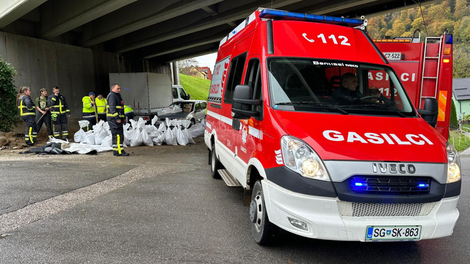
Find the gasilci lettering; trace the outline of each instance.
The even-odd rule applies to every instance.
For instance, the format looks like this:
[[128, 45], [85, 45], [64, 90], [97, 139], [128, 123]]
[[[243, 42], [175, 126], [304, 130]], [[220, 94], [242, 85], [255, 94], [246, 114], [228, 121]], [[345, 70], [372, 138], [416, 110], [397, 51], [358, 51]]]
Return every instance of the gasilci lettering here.
[[[401, 134], [401, 135], [394, 133], [373, 133], [369, 132], [365, 133], [359, 133], [351, 131], [343, 134], [342, 132], [334, 130], [324, 130], [322, 134], [324, 138], [330, 141], [341, 142], [365, 144], [380, 144], [399, 145], [403, 146], [410, 145], [433, 145], [434, 143], [422, 134]], [[397, 168], [398, 171], [401, 168]]]

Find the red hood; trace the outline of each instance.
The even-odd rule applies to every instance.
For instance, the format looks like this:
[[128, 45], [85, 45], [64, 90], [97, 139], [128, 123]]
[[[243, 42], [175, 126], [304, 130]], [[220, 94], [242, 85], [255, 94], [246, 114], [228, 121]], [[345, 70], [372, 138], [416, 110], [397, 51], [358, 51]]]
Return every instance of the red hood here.
[[277, 110], [275, 114], [288, 134], [298, 138], [309, 144], [323, 160], [353, 160], [407, 162], [426, 162], [447, 163], [446, 140], [435, 130], [430, 127], [425, 121], [420, 118], [385, 117], [327, 114], [281, 111]]

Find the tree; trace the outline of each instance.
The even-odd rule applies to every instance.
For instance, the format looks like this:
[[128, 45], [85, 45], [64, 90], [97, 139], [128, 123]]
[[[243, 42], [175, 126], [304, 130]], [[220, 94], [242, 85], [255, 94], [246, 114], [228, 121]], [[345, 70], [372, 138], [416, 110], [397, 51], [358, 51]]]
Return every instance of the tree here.
[[454, 102], [454, 100], [451, 100], [452, 104], [451, 109], [451, 114], [450, 125], [450, 129], [457, 129], [459, 127], [457, 118], [456, 109]]
[[196, 67], [199, 65], [197, 60], [196, 60], [192, 58], [191, 59], [187, 59], [176, 62], [178, 63], [179, 71], [180, 73], [188, 75], [189, 74], [189, 70], [191, 66], [195, 66]]
[[0, 107], [0, 131], [6, 132], [11, 131], [16, 121], [18, 116], [18, 112], [16, 104], [16, 97], [17, 93], [14, 85], [14, 81], [13, 77], [16, 75], [16, 71], [11, 64], [5, 62], [0, 56], [0, 96], [1, 100]]
[[404, 32], [405, 34], [405, 27], [404, 23], [398, 20], [396, 20], [393, 24], [393, 37], [400, 37]]

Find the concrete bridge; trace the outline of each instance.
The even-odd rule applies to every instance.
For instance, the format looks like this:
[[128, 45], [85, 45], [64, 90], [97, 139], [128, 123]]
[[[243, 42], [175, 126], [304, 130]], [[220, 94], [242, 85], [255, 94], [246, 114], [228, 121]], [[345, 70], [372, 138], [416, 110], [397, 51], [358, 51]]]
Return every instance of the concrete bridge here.
[[[217, 51], [219, 41], [258, 7], [266, 7], [299, 12], [350, 17], [369, 16], [417, 6], [416, 0], [229, 0], [52, 0], [1, 0], [0, 5], [0, 55], [19, 71], [15, 79], [17, 86], [30, 85], [33, 90], [32, 94], [35, 98], [43, 86], [48, 89], [57, 84], [65, 96], [69, 98], [72, 110], [78, 118], [81, 113], [81, 97], [92, 91], [109, 92], [108, 72], [154, 72], [171, 74], [172, 68], [169, 62], [205, 54]], [[428, 4], [434, 1], [425, 1], [421, 4]]]

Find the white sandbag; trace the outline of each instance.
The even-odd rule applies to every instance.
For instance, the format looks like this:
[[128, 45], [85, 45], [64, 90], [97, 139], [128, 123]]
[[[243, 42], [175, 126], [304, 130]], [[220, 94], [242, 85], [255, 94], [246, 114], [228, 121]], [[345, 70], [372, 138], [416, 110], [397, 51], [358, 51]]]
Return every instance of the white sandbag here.
[[150, 138], [145, 130], [144, 129], [141, 133], [143, 142], [144, 145], [149, 146], [154, 146], [152, 139]]
[[165, 143], [168, 145], [177, 145], [177, 140], [173, 130], [169, 128], [167, 128], [165, 132]]
[[174, 113], [182, 112], [183, 111], [179, 105], [173, 105], [163, 109], [162, 112], [163, 114]]
[[177, 126], [174, 128], [176, 131], [176, 136], [178, 144], [181, 145], [185, 146], [186, 145], [189, 143], [188, 139], [179, 126]]
[[144, 131], [148, 134], [150, 134], [157, 131], [157, 128], [153, 125], [145, 125], [144, 127]]
[[102, 139], [101, 146], [109, 147], [112, 147], [112, 136], [108, 136], [110, 135], [106, 136], [103, 140]]
[[139, 131], [142, 131], [144, 129], [146, 121], [142, 119], [144, 118], [140, 117], [137, 123], [137, 129], [138, 127]]
[[157, 133], [160, 133], [165, 132], [166, 128], [165, 123], [160, 123], [160, 124], [157, 130]]
[[151, 123], [151, 125], [155, 126], [155, 125], [158, 120], [158, 116], [156, 115], [152, 118]]
[[95, 133], [95, 144], [97, 145], [101, 145], [104, 138], [108, 136], [108, 135], [107, 131], [102, 128], [101, 129], [100, 127], [99, 132]]
[[130, 139], [130, 145], [131, 147], [135, 146], [139, 146], [143, 144], [143, 142], [142, 135], [138, 129], [136, 129], [133, 134], [131, 138]]
[[182, 131], [188, 140], [188, 143], [193, 144], [195, 144], [195, 141], [194, 141], [190, 132], [189, 127], [191, 125], [191, 121], [187, 120], [181, 121], [184, 128]]
[[74, 135], [74, 142], [80, 143], [85, 133], [85, 131], [84, 131], [80, 128]]
[[94, 131], [90, 130], [91, 131], [86, 132], [84, 136], [82, 138], [81, 143], [84, 143], [90, 145], [95, 145], [95, 136]]
[[132, 128], [136, 128], [137, 126], [137, 122], [135, 120], [131, 119], [130, 121], [129, 119], [130, 125], [131, 123]]
[[88, 120], [80, 120], [79, 122], [78, 120], [79, 126], [80, 128], [84, 128], [88, 126], [90, 123]]
[[123, 139], [124, 144], [129, 145], [130, 145], [130, 140], [133, 136], [134, 134], [134, 130], [132, 129], [128, 131], [124, 130], [124, 141]]
[[205, 126], [203, 124], [199, 123], [198, 123], [194, 125], [188, 130], [190, 130], [190, 134], [192, 138], [201, 136], [203, 135], [205, 130]]
[[152, 140], [155, 146], [156, 145], [162, 145], [165, 141], [165, 133], [163, 132], [159, 132], [156, 137]]

